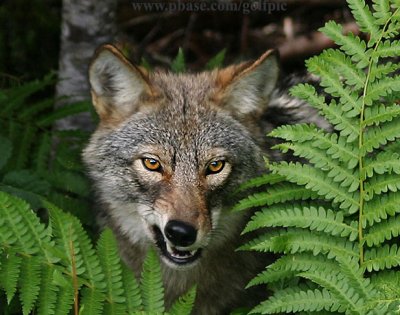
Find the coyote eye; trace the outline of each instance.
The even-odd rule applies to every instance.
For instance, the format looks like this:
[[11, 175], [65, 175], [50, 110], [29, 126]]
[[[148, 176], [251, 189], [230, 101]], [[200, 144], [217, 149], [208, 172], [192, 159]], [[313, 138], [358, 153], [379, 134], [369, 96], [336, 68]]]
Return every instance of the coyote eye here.
[[221, 172], [225, 165], [225, 161], [221, 160], [216, 160], [218, 161], [212, 161], [212, 162], [208, 164], [206, 171], [206, 175], [215, 174]]
[[142, 161], [145, 168], [150, 171], [161, 171], [161, 164], [158, 160], [151, 158], [143, 158]]

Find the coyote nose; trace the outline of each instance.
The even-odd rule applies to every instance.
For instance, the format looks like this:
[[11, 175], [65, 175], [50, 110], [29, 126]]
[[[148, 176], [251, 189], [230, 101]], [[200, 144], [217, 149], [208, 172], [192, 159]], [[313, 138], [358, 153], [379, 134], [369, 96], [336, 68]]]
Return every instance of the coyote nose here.
[[188, 224], [181, 221], [171, 220], [166, 224], [165, 229], [165, 234], [169, 241], [171, 241], [175, 246], [179, 246], [186, 247], [191, 245], [195, 242], [197, 234], [197, 230], [192, 226]]

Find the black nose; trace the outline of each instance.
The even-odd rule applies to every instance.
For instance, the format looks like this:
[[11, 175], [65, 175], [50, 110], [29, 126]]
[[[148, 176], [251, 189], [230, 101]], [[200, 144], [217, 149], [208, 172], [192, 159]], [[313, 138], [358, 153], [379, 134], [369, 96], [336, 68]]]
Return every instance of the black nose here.
[[192, 226], [188, 224], [181, 221], [171, 220], [166, 224], [165, 229], [165, 234], [169, 241], [173, 243], [175, 246], [179, 246], [186, 247], [191, 245], [195, 242], [197, 234], [197, 230]]

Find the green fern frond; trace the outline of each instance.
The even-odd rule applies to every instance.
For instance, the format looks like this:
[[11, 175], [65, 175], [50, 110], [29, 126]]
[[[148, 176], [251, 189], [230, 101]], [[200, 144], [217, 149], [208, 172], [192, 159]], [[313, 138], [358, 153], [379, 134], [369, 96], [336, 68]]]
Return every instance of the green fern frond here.
[[400, 64], [389, 62], [382, 64], [375, 64], [371, 65], [370, 80], [372, 82], [376, 81], [377, 79], [381, 79], [387, 76], [391, 75], [400, 69]]
[[30, 314], [38, 297], [40, 288], [41, 278], [41, 262], [39, 258], [35, 257], [29, 257], [31, 258], [24, 259], [21, 266], [21, 273], [19, 279], [20, 294], [20, 298], [22, 306], [23, 314]]
[[190, 315], [193, 308], [194, 303], [196, 295], [196, 287], [193, 287], [183, 296], [176, 301], [171, 307], [168, 313], [168, 314], [173, 315]]
[[307, 230], [295, 229], [294, 228], [289, 231], [281, 230], [267, 234], [248, 243], [240, 248], [246, 250], [254, 250], [264, 252], [271, 251], [269, 252], [291, 254], [306, 252], [311, 252], [315, 255], [322, 253], [327, 254], [328, 259], [341, 255], [354, 258], [358, 256], [357, 247], [354, 243], [338, 237], [329, 236], [319, 232], [312, 232]]
[[340, 268], [339, 269], [339, 273], [345, 277], [345, 281], [348, 282], [350, 288], [356, 292], [362, 298], [366, 301], [370, 300], [374, 296], [377, 294], [373, 287], [370, 283], [370, 279], [366, 279], [364, 276], [364, 269], [360, 268], [359, 264], [358, 259], [351, 258], [342, 256], [337, 256], [337, 260], [339, 263]]
[[210, 70], [221, 67], [224, 61], [226, 52], [226, 49], [223, 49], [212, 58], [209, 60], [205, 66], [205, 69]]
[[320, 56], [327, 61], [331, 68], [335, 68], [337, 71], [344, 79], [346, 84], [353, 87], [354, 90], [358, 91], [363, 88], [366, 79], [366, 75], [363, 71], [356, 67], [354, 65], [349, 57], [341, 51], [333, 49], [328, 49], [323, 51]]
[[345, 277], [339, 273], [331, 272], [329, 269], [324, 271], [304, 272], [298, 275], [302, 277], [310, 280], [316, 283], [330, 292], [334, 298], [340, 302], [340, 308], [337, 310], [342, 312], [346, 309], [346, 313], [351, 314], [363, 315], [364, 314], [362, 310], [365, 300], [360, 297], [352, 288], [345, 279]]
[[232, 211], [239, 211], [245, 209], [267, 205], [269, 206], [277, 203], [281, 203], [287, 201], [298, 201], [310, 199], [315, 199], [319, 196], [314, 192], [305, 188], [294, 185], [290, 183], [281, 183], [283, 184], [278, 184], [270, 188], [267, 192], [261, 193], [257, 193], [249, 196], [245, 199], [242, 199], [238, 204], [233, 207]]
[[22, 258], [16, 255], [16, 253], [11, 251], [6, 255], [3, 254], [1, 258], [1, 264], [0, 262], [1, 267], [0, 274], [0, 285], [4, 290], [6, 294], [8, 304], [10, 304], [16, 292], [17, 288], [18, 281], [20, 274], [21, 270]]
[[46, 266], [42, 266], [41, 273], [40, 293], [38, 299], [38, 304], [37, 311], [38, 315], [55, 315], [57, 306], [56, 303], [57, 299], [58, 287], [53, 283], [54, 268], [50, 265]]
[[240, 185], [240, 186], [237, 191], [243, 191], [251, 188], [255, 188], [260, 187], [266, 185], [270, 185], [278, 183], [283, 181], [284, 179], [285, 178], [277, 174], [273, 174], [269, 173], [255, 178], [253, 178]]
[[399, 116], [400, 116], [400, 107], [397, 103], [392, 105], [388, 106], [381, 105], [372, 107], [365, 108], [365, 118], [363, 122], [363, 126], [367, 127], [369, 126], [376, 125], [377, 126], [387, 121], [391, 121], [395, 118]]
[[[400, 235], [400, 145], [398, 140], [400, 136], [400, 65], [397, 59], [400, 53], [400, 2], [389, 0], [373, 0], [372, 7], [363, 0], [347, 0], [349, 7], [361, 31], [368, 35], [343, 34], [343, 27], [334, 22], [329, 22], [320, 30], [337, 43], [340, 50], [330, 49], [307, 61], [307, 69], [320, 78], [319, 86], [323, 88], [324, 93], [310, 85], [302, 84], [293, 88], [290, 93], [315, 107], [337, 132], [324, 131], [313, 125], [302, 125], [281, 126], [272, 131], [269, 136], [283, 139], [274, 148], [286, 153], [290, 150], [293, 156], [306, 160], [309, 164], [280, 162], [266, 165], [272, 173], [284, 177], [280, 183], [265, 187], [266, 191], [256, 194], [240, 203], [240, 209], [247, 204], [257, 206], [265, 196], [272, 201], [275, 193], [268, 194], [273, 188], [287, 181], [318, 194], [319, 198], [289, 204], [290, 198], [272, 204], [264, 203], [263, 208], [252, 217], [244, 232], [258, 231], [262, 234], [239, 249], [278, 253], [284, 255], [252, 280], [248, 286], [267, 284], [274, 293], [271, 298], [257, 307], [256, 311], [265, 314], [280, 313], [319, 314], [340, 313], [366, 315], [398, 314], [400, 309], [400, 277], [397, 270], [400, 265], [400, 250], [395, 239]], [[297, 303], [296, 299], [306, 298], [310, 290], [327, 291], [332, 302], [311, 310]], [[392, 274], [392, 280], [380, 274]]]
[[124, 264], [122, 267], [122, 279], [125, 297], [126, 307], [129, 315], [140, 309], [142, 305], [142, 300], [140, 288], [138, 282], [135, 277], [132, 271], [128, 269]]
[[339, 137], [335, 134], [327, 133], [317, 128], [313, 125], [301, 124], [296, 125], [287, 125], [276, 128], [267, 136], [281, 138], [287, 141], [297, 142], [301, 143], [307, 141], [312, 140], [310, 145], [326, 151], [327, 154], [340, 161], [347, 164], [347, 168], [352, 169], [358, 164], [358, 149], [348, 144], [344, 138]]
[[89, 101], [83, 101], [74, 103], [70, 104], [66, 105], [68, 106], [63, 106], [56, 109], [50, 114], [49, 114], [42, 118], [37, 121], [37, 126], [42, 128], [52, 126], [53, 123], [63, 118], [71, 116], [77, 114], [90, 111], [89, 110], [91, 105]]
[[52, 139], [50, 135], [48, 134], [44, 134], [40, 139], [38, 144], [37, 147], [37, 153], [35, 156], [35, 167], [36, 171], [40, 174], [44, 174], [48, 171], [49, 167], [50, 156], [52, 148]]
[[0, 170], [4, 167], [11, 156], [12, 150], [12, 144], [9, 139], [0, 135], [0, 152], [2, 153], [0, 156]]
[[382, 42], [382, 43], [376, 50], [373, 55], [376, 57], [398, 57], [400, 54], [400, 41], [398, 40], [386, 40]]
[[56, 315], [69, 315], [72, 308], [73, 308], [74, 294], [74, 288], [72, 282], [61, 274], [61, 272], [56, 269], [53, 274], [53, 281], [58, 288], [56, 303]]
[[0, 110], [0, 114], [3, 118], [9, 116], [11, 112], [16, 112], [22, 108], [25, 104], [27, 98], [42, 90], [49, 85], [54, 84], [55, 80], [55, 72], [47, 74], [42, 80], [37, 80], [31, 81], [20, 86], [5, 91], [6, 98], [1, 102]]
[[323, 96], [317, 95], [316, 91], [314, 87], [308, 84], [300, 84], [291, 89], [291, 94], [302, 99], [307, 101], [311, 105], [322, 113], [323, 113], [327, 120], [334, 126], [336, 130], [340, 131], [341, 135], [348, 137], [348, 143], [354, 140], [358, 137], [359, 133], [358, 129], [356, 127], [356, 122], [353, 118], [345, 118], [346, 112], [343, 112], [342, 107], [335, 104], [335, 101], [332, 101], [329, 105], [325, 103], [325, 100]]
[[340, 308], [338, 306], [337, 308], [338, 302], [326, 289], [320, 290], [318, 289], [305, 291], [300, 289], [290, 288], [291, 289], [282, 290], [266, 301], [263, 302], [252, 310], [249, 314], [274, 314], [284, 312], [290, 313], [303, 311], [310, 312], [319, 312], [323, 310], [334, 311]]
[[391, 191], [394, 192], [398, 191], [400, 188], [400, 178], [399, 174], [383, 174], [378, 177], [373, 177], [368, 180], [365, 185], [365, 199], [368, 200], [372, 199], [375, 195], [379, 195], [385, 192]]
[[378, 81], [376, 81], [370, 84], [368, 89], [368, 93], [365, 95], [364, 100], [365, 104], [369, 106], [372, 105], [373, 102], [378, 100], [382, 97], [386, 97], [390, 95], [395, 92], [399, 92], [400, 90], [399, 84], [400, 80], [400, 76], [396, 76], [394, 77], [386, 77]]
[[171, 65], [171, 70], [175, 73], [185, 72], [186, 66], [184, 54], [182, 48], [179, 48], [177, 56], [176, 56]]
[[0, 229], [2, 236], [2, 246], [10, 247], [13, 246], [19, 249], [26, 255], [31, 255], [40, 251], [47, 257], [49, 262], [54, 262], [53, 258], [47, 255], [46, 247], [49, 242], [50, 244], [50, 237], [46, 228], [33, 213], [28, 204], [22, 200], [11, 196], [3, 192], [0, 192], [0, 207], [2, 211], [2, 220], [0, 220]]
[[388, 141], [393, 141], [400, 137], [400, 127], [396, 120], [386, 122], [376, 127], [367, 130], [365, 134], [365, 140], [361, 149], [361, 154], [366, 155], [364, 154], [369, 153], [383, 145], [387, 144]]
[[375, 19], [373, 15], [368, 7], [364, 1], [356, 0], [347, 0], [348, 5], [351, 11], [359, 26], [361, 31], [368, 33], [372, 36], [369, 41], [369, 46], [375, 44], [379, 37], [380, 31], [379, 27], [375, 23]]
[[148, 251], [147, 256], [143, 265], [143, 269], [140, 286], [141, 288], [144, 310], [149, 313], [154, 314], [159, 313], [163, 313], [165, 309], [163, 300], [164, 294], [161, 278], [161, 268], [155, 250], [151, 248]]
[[369, 247], [378, 245], [382, 243], [386, 240], [390, 240], [400, 235], [400, 216], [394, 216], [396, 217], [391, 217], [382, 222], [371, 227], [366, 234], [364, 238], [365, 242]]
[[357, 223], [353, 221], [352, 225], [347, 225], [344, 221], [343, 213], [339, 212], [334, 213], [331, 209], [326, 209], [320, 206], [319, 208], [313, 207], [305, 207], [299, 208], [295, 207], [276, 209], [267, 208], [255, 214], [244, 230], [244, 233], [249, 232], [264, 227], [291, 227], [308, 228], [311, 230], [321, 231], [335, 236], [348, 237], [351, 241], [356, 239], [358, 235]]
[[290, 181], [296, 184], [305, 186], [305, 188], [309, 189], [328, 200], [332, 200], [333, 202], [340, 203], [340, 208], [346, 210], [350, 213], [355, 213], [358, 209], [358, 192], [350, 193], [346, 190], [342, 188], [330, 178], [326, 178], [321, 171], [308, 165], [303, 165], [299, 163], [294, 163], [280, 162], [282, 163], [270, 165], [271, 172], [287, 177], [286, 178]]
[[353, 171], [343, 167], [343, 165], [332, 159], [332, 157], [326, 155], [324, 150], [319, 149], [314, 147], [311, 147], [305, 143], [284, 143], [273, 146], [272, 149], [280, 149], [284, 154], [289, 150], [293, 151], [293, 155], [305, 158], [317, 168], [321, 169], [327, 172], [327, 176], [333, 179], [334, 182], [340, 182], [341, 187], [348, 187], [349, 185], [348, 191], [351, 192], [356, 191], [359, 187], [359, 178], [357, 170]]
[[298, 253], [291, 255], [286, 255], [280, 258], [266, 268], [267, 269], [259, 274], [248, 283], [247, 288], [256, 285], [269, 283], [284, 280], [288, 278], [292, 278], [299, 273], [311, 270], [333, 270], [340, 271], [338, 263], [335, 260], [327, 259], [321, 255], [315, 255], [306, 252], [302, 253]]
[[383, 26], [384, 25], [385, 25], [390, 18], [390, 5], [389, 1], [385, 0], [373, 0], [373, 5], [372, 5], [374, 10], [373, 15], [375, 18], [375, 24]]
[[375, 198], [366, 202], [362, 219], [361, 223], [362, 223], [363, 227], [366, 227], [366, 224], [372, 225], [376, 222], [380, 222], [386, 219], [390, 216], [393, 216], [400, 212], [399, 203], [400, 205], [400, 194], [394, 193], [389, 192], [389, 193], [379, 196], [379, 198]]
[[106, 229], [101, 235], [97, 245], [97, 250], [101, 267], [104, 272], [106, 288], [106, 297], [107, 297], [105, 306], [106, 313], [117, 314], [124, 312], [125, 306], [121, 303], [125, 303], [124, 290], [122, 284], [122, 271], [117, 249], [116, 241], [110, 229]]
[[95, 288], [91, 288], [85, 287], [81, 292], [81, 296], [82, 296], [80, 304], [80, 308], [79, 312], [80, 314], [91, 315], [95, 315], [102, 314], [102, 310], [104, 309], [104, 293], [99, 290]]
[[349, 56], [350, 56], [352, 61], [357, 62], [359, 68], [367, 66], [369, 63], [369, 58], [370, 52], [366, 50], [367, 46], [364, 40], [362, 40], [351, 33], [344, 35], [342, 26], [333, 21], [330, 21], [325, 24], [326, 25], [318, 30], [323, 33], [339, 45], [342, 50]]
[[396, 266], [400, 266], [400, 250], [396, 244], [391, 245], [387, 244], [384, 246], [379, 248], [375, 248], [369, 249], [365, 251], [365, 260], [363, 266], [369, 271], [373, 271], [371, 270], [377, 271], [385, 269], [389, 269]]
[[334, 96], [339, 97], [342, 105], [341, 111], [342, 110], [347, 112], [351, 110], [358, 114], [360, 111], [362, 106], [362, 102], [358, 95], [355, 91], [351, 90], [343, 85], [340, 77], [338, 73], [335, 69], [330, 67], [324, 59], [319, 57], [313, 57], [306, 62], [307, 68], [311, 73], [321, 76], [321, 86], [325, 87], [325, 92]]

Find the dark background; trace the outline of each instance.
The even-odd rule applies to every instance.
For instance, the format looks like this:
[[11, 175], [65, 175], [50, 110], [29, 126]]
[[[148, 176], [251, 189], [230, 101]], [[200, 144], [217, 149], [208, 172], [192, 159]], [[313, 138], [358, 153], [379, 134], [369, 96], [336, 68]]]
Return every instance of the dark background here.
[[[141, 10], [134, 9], [131, 1], [118, 0], [117, 18], [117, 33], [114, 40], [133, 61], [140, 63], [143, 57], [152, 65], [168, 66], [176, 55], [179, 47], [183, 48], [189, 70], [201, 70], [207, 61], [222, 49], [226, 49], [225, 63], [230, 63], [242, 59], [255, 58], [267, 49], [274, 48], [280, 51], [284, 70], [288, 72], [299, 70], [303, 67], [304, 59], [319, 52], [323, 48], [331, 44], [315, 32], [327, 21], [333, 19], [348, 26], [354, 32], [351, 19], [344, 0], [327, 0], [323, 1], [305, 0], [269, 1], [281, 8], [268, 12], [260, 10], [248, 13], [222, 11], [205, 12]], [[51, 70], [57, 70], [59, 53], [62, 0], [7, 0], [0, 2], [0, 88], [8, 87], [33, 78], [40, 78]]]

